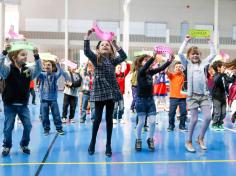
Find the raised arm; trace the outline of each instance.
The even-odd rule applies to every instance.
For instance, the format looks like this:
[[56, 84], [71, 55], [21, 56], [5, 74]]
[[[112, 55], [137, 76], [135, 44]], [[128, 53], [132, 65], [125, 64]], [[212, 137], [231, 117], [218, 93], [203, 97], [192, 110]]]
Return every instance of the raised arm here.
[[139, 71], [140, 75], [144, 75], [148, 68], [151, 66], [155, 59], [156, 58], [152, 57], [145, 63], [145, 65], [139, 69]]
[[216, 50], [213, 42], [209, 39], [208, 44], [209, 42], [210, 50], [210, 55], [204, 60], [203, 61], [205, 65], [206, 63], [206, 65], [211, 63], [216, 56]]
[[84, 38], [84, 53], [87, 58], [88, 56], [88, 59], [93, 63], [91, 64], [96, 65], [97, 63], [97, 57], [95, 53], [90, 49], [90, 35], [91, 35], [93, 31], [91, 30], [89, 30]]
[[39, 76], [42, 71], [42, 64], [38, 53], [38, 49], [36, 47], [33, 51], [34, 56], [35, 60], [35, 64], [31, 67], [29, 67], [31, 74], [31, 80], [33, 80], [37, 77]]
[[120, 55], [116, 57], [113, 62], [114, 66], [116, 66], [121, 63], [127, 59], [127, 56], [123, 49], [117, 45], [116, 40], [114, 40], [111, 42], [113, 46], [119, 54]]
[[155, 75], [155, 74], [160, 72], [166, 69], [166, 68], [173, 62], [169, 60], [162, 65], [163, 66], [157, 67], [159, 68], [152, 69], [149, 71], [151, 75]]
[[0, 76], [4, 79], [6, 79], [8, 76], [10, 72], [10, 65], [5, 63], [6, 55], [7, 55], [7, 51], [5, 49], [2, 53], [1, 55], [0, 53]]
[[124, 71], [124, 75], [125, 77], [129, 74], [130, 70], [131, 67], [129, 63], [127, 63], [126, 66], [126, 70]]
[[178, 56], [179, 56], [181, 62], [186, 69], [188, 62], [188, 61], [184, 54], [184, 51], [188, 44], [191, 39], [191, 37], [187, 35], [184, 40], [178, 52]]

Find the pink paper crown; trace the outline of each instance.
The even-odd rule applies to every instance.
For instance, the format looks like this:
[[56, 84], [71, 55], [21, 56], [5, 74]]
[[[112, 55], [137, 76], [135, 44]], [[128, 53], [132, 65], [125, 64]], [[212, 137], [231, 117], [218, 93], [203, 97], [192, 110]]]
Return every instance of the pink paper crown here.
[[157, 45], [154, 47], [154, 51], [158, 54], [173, 54], [173, 50], [169, 47], [162, 45]]

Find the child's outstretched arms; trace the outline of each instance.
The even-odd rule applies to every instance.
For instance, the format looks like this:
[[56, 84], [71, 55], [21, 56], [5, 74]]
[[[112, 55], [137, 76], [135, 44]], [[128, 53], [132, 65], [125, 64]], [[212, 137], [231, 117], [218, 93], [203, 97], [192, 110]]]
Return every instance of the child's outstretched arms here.
[[204, 64], [208, 64], [211, 63], [216, 56], [217, 54], [216, 49], [214, 43], [215, 42], [212, 42], [209, 38], [208, 41], [210, 48], [210, 55], [204, 60], [202, 61], [206, 63]]
[[150, 72], [151, 75], [155, 75], [155, 74], [160, 72], [166, 69], [172, 62], [175, 58], [174, 55], [170, 55], [172, 56], [168, 59], [167, 60], [163, 65], [155, 69], [151, 69]]

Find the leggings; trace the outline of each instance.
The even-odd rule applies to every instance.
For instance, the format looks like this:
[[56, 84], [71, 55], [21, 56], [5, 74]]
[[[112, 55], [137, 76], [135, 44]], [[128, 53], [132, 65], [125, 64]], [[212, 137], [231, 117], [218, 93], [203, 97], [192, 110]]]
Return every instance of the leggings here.
[[[147, 116], [147, 122], [149, 127], [148, 138], [153, 138], [154, 136], [155, 128], [155, 124], [156, 116], [154, 115], [150, 115], [152, 116]], [[141, 139], [142, 127], [143, 127], [145, 123], [146, 115], [144, 116], [138, 116], [138, 123], [136, 131], [137, 132], [136, 136], [137, 134], [137, 139]]]
[[[211, 114], [210, 107], [208, 106], [202, 106], [201, 108], [203, 116], [203, 121], [202, 128], [201, 128], [199, 136], [200, 138], [204, 138], [206, 132], [211, 120]], [[198, 108], [195, 108], [190, 110], [191, 116], [189, 127], [188, 137], [188, 141], [192, 142], [192, 138], [195, 127], [198, 121]]]

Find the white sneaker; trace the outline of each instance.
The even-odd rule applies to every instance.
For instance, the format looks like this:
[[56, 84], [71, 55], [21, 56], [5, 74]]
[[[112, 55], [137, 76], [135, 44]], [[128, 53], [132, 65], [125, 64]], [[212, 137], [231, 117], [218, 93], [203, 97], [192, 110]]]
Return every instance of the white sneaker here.
[[70, 123], [75, 123], [75, 120], [74, 119], [70, 119]]
[[62, 123], [66, 123], [66, 118], [62, 118]]
[[120, 124], [125, 124], [126, 122], [122, 119], [120, 120], [119, 121]]
[[113, 119], [113, 124], [117, 124], [117, 120], [115, 119]]

